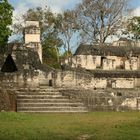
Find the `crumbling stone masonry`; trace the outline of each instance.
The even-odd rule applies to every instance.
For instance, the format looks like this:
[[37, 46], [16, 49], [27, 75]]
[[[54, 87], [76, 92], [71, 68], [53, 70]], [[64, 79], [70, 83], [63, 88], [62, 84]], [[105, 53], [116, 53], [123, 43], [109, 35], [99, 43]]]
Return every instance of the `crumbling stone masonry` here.
[[[47, 66], [42, 63], [42, 52], [40, 40], [40, 32], [39, 23], [34, 21], [30, 21], [26, 22], [26, 26], [24, 34], [24, 38], [25, 40], [23, 44], [9, 44], [7, 52], [4, 54], [0, 54], [0, 69], [1, 69], [0, 76], [0, 110], [4, 110], [8, 111], [10, 110], [15, 111], [17, 103], [16, 100], [16, 95], [15, 91], [22, 89], [24, 92], [29, 91], [39, 91], [42, 85], [45, 85], [41, 91], [50, 86], [54, 89], [59, 90], [59, 96], [62, 98], [61, 94], [69, 100], [74, 99], [72, 101], [76, 102], [78, 98], [82, 101], [89, 111], [106, 110], [114, 110], [118, 111], [125, 110], [140, 110], [140, 95], [139, 91], [140, 85], [140, 65], [139, 61], [140, 55], [140, 48], [133, 48], [128, 49], [128, 53], [122, 48], [116, 48], [106, 47], [101, 50], [100, 48], [92, 47], [81, 46], [77, 51], [71, 61], [66, 61], [73, 67], [68, 70], [55, 70]], [[16, 70], [8, 70], [11, 68], [7, 65], [13, 65]], [[10, 62], [6, 62], [7, 56], [10, 56], [11, 58]], [[86, 52], [88, 54], [83, 54]], [[6, 66], [3, 65], [6, 63]]]

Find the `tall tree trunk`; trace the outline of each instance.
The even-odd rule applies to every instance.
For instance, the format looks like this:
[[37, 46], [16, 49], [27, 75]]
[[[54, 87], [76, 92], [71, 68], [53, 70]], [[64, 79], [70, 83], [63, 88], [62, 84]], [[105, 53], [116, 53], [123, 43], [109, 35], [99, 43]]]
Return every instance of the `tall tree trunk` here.
[[59, 51], [56, 45], [55, 44], [55, 48], [57, 57], [57, 62], [60, 63], [59, 55]]

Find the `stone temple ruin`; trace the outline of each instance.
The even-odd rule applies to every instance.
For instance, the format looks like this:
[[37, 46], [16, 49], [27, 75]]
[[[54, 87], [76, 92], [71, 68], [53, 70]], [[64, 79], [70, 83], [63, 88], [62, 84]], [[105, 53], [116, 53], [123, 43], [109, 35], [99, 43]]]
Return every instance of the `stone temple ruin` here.
[[[0, 75], [0, 110], [14, 111], [21, 112], [82, 112], [104, 110], [112, 110], [116, 111], [127, 110], [140, 110], [140, 94], [139, 90], [140, 86], [140, 48], [135, 46], [133, 42], [129, 43], [125, 43], [125, 41], [120, 38], [120, 42], [114, 42], [114, 44], [108, 46], [100, 47], [97, 44], [92, 46], [90, 45], [85, 45], [81, 44], [76, 51], [72, 58], [65, 60], [64, 66], [70, 67], [68, 69], [56, 70], [45, 65], [42, 61], [42, 50], [40, 38], [40, 29], [38, 21], [27, 21], [24, 31], [24, 44], [14, 43], [8, 44], [7, 51], [5, 54], [0, 54], [0, 66], [1, 70]], [[120, 44], [117, 47], [116, 44]], [[122, 42], [123, 46], [121, 44]]]

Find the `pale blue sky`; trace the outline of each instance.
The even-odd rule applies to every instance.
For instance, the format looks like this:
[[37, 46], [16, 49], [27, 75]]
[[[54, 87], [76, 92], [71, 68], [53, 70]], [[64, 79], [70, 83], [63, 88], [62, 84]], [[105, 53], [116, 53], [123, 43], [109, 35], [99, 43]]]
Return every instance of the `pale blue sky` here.
[[130, 5], [133, 7], [140, 7], [140, 0], [130, 0]]
[[[75, 7], [77, 3], [81, 2], [83, 0], [8, 0], [13, 6], [15, 10], [14, 11], [14, 18], [15, 16], [18, 20], [19, 19], [21, 18], [21, 14], [22, 14], [28, 10], [28, 9], [32, 7], [36, 7], [40, 6], [43, 7], [47, 5], [47, 6], [51, 8], [54, 13], [62, 12], [65, 9], [69, 9]], [[130, 2], [129, 1], [129, 6], [130, 6], [135, 9], [134, 12], [135, 15], [140, 16], [140, 0], [129, 0]], [[15, 23], [15, 20], [14, 21]], [[19, 23], [19, 20], [18, 21]]]
[[[65, 9], [69, 9], [75, 7], [76, 4], [82, 1], [83, 0], [9, 0], [9, 1], [13, 6], [15, 8], [14, 15], [16, 15], [16, 16], [23, 13], [27, 10], [32, 7], [36, 7], [40, 6], [43, 7], [47, 5], [47, 6], [51, 8], [54, 13], [62, 12]], [[136, 9], [135, 14], [140, 16], [140, 0], [128, 0], [130, 1], [129, 4], [131, 7]]]
[[[9, 0], [9, 2], [16, 8], [14, 9], [18, 8], [18, 6], [23, 4], [23, 5], [27, 7], [38, 6], [47, 5], [51, 7], [52, 6], [54, 6], [60, 8], [69, 8], [74, 7], [76, 3], [80, 2], [82, 0]], [[134, 7], [140, 7], [140, 0], [130, 0], [130, 5]]]
[[25, 10], [26, 10], [31, 7], [35, 7], [40, 6], [42, 7], [47, 6], [51, 8], [52, 10], [52, 11], [56, 12], [60, 12], [64, 10], [65, 9], [73, 8], [76, 4], [80, 2], [82, 0], [10, 0], [8, 1], [12, 4], [16, 11]]

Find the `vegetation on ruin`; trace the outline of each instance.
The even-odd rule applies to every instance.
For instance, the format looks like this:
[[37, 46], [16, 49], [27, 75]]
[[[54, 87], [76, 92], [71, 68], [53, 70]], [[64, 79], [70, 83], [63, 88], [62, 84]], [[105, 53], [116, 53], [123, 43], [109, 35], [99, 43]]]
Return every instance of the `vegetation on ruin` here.
[[25, 140], [139, 140], [140, 138], [140, 113], [138, 112], [99, 112], [80, 114], [62, 114], [64, 113], [58, 114], [31, 114], [13, 113], [9, 113], [3, 112], [1, 113], [0, 114], [0, 139], [3, 140], [20, 140], [18, 139]]
[[11, 34], [11, 31], [9, 27], [12, 23], [12, 20], [13, 8], [8, 2], [8, 0], [0, 0], [0, 47], [4, 47], [6, 44], [8, 40], [8, 38]]
[[133, 38], [134, 39], [137, 41], [140, 39], [140, 17], [136, 17], [138, 16], [134, 17], [128, 20], [127, 26], [127, 30], [134, 35]]

